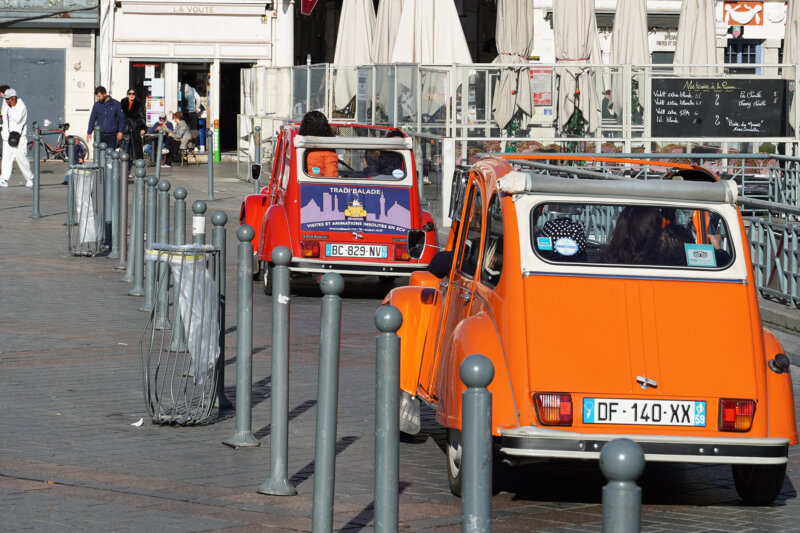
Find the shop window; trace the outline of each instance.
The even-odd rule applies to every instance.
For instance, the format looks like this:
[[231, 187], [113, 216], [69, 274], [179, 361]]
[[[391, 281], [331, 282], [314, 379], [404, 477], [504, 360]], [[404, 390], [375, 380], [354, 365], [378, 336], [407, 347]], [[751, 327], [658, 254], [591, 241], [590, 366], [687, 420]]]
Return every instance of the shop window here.
[[[748, 65], [755, 65], [761, 63], [761, 41], [730, 39], [725, 50], [725, 63], [729, 64]], [[734, 74], [760, 74], [760, 68], [736, 67], [729, 68], [729, 73]]]

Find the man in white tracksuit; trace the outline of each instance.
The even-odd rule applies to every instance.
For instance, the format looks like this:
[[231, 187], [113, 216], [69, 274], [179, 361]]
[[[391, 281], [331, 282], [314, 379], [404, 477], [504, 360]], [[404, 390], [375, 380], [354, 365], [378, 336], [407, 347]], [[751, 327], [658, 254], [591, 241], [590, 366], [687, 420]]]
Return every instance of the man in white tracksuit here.
[[[33, 184], [33, 175], [27, 157], [27, 110], [23, 101], [18, 98], [14, 89], [10, 87], [3, 95], [5, 102], [2, 107], [3, 121], [2, 139], [3, 143], [3, 155], [0, 176], [0, 187], [8, 187], [8, 180], [11, 174], [13, 162], [16, 161], [22, 174], [26, 181], [26, 187], [31, 188]], [[9, 145], [8, 141], [10, 132], [18, 132], [20, 136], [18, 145], [14, 147]]]

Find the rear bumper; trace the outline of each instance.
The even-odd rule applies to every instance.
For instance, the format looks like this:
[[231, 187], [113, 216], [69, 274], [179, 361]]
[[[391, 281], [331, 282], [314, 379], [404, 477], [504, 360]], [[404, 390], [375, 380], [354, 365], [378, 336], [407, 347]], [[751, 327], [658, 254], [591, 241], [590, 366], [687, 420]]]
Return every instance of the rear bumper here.
[[501, 434], [501, 451], [511, 456], [577, 459], [598, 459], [605, 444], [617, 438], [628, 438], [638, 443], [644, 453], [646, 461], [734, 464], [782, 464], [787, 462], [789, 441], [783, 438], [709, 437], [697, 437], [619, 434], [586, 434], [554, 429], [548, 429], [529, 426], [504, 430]]
[[427, 269], [428, 264], [416, 263], [371, 263], [360, 261], [342, 261], [330, 262], [315, 260], [302, 260], [300, 261], [292, 261], [289, 266], [291, 272], [316, 273], [336, 272], [345, 275], [368, 275], [402, 277], [409, 277], [413, 272]]

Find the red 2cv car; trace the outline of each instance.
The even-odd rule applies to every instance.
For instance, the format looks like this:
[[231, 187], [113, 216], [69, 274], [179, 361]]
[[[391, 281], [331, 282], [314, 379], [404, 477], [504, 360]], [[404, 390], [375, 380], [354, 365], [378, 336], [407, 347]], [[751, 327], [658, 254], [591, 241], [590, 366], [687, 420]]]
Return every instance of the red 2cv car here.
[[[283, 245], [290, 249], [293, 257], [290, 268], [293, 277], [319, 274], [331, 271], [346, 275], [375, 275], [384, 280], [410, 276], [412, 272], [424, 269], [435, 252], [433, 247], [421, 257], [412, 260], [408, 254], [405, 235], [409, 229], [427, 228], [428, 244], [436, 245], [436, 233], [432, 215], [421, 209], [411, 139], [397, 129], [354, 125], [330, 125], [339, 135], [332, 137], [299, 136], [299, 124], [291, 124], [282, 129], [275, 144], [270, 182], [259, 194], [248, 196], [242, 204], [239, 222], [251, 225], [256, 231], [253, 241], [256, 276], [263, 277], [265, 294], [271, 294], [270, 260], [273, 248]], [[313, 154], [320, 152], [337, 157], [338, 169], [323, 168], [313, 161]]]
[[[745, 226], [736, 204], [736, 185], [688, 167], [687, 179], [634, 179], [612, 174], [594, 175], [605, 179], [576, 179], [543, 174], [545, 168], [514, 156], [518, 171], [502, 156], [487, 156], [454, 180], [451, 230], [446, 249], [432, 260], [430, 271], [413, 273], [408, 286], [394, 288], [384, 300], [401, 310], [401, 431], [412, 434], [420, 430], [420, 400], [435, 409], [437, 422], [447, 428], [447, 472], [452, 492], [460, 494], [461, 396], [465, 389], [459, 378], [459, 366], [466, 357], [477, 352], [491, 359], [496, 372], [488, 390], [492, 393], [492, 428], [497, 452], [512, 461], [527, 458], [597, 459], [606, 443], [621, 436], [639, 443], [647, 461], [731, 464], [737, 493], [749, 504], [769, 504], [779, 493], [784, 481], [789, 446], [798, 443], [789, 362], [775, 336], [762, 327]], [[408, 249], [414, 257], [424, 248], [424, 235], [411, 230]], [[690, 181], [703, 174], [715, 181]], [[621, 164], [609, 158], [595, 158], [609, 164]], [[661, 162], [635, 162], [659, 167]]]

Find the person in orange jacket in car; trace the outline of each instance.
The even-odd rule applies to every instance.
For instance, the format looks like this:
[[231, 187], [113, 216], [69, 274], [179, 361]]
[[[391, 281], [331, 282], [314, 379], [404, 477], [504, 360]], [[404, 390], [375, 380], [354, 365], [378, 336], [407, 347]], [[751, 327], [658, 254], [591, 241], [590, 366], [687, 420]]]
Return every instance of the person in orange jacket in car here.
[[[327, 177], [338, 177], [338, 157], [335, 151], [331, 150], [311, 150], [308, 155], [306, 161], [306, 169], [308, 174], [312, 176]], [[298, 133], [303, 136], [330, 137], [334, 135], [325, 115], [319, 111], [310, 111], [304, 115]]]

